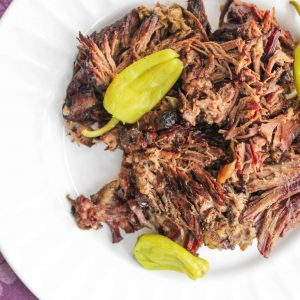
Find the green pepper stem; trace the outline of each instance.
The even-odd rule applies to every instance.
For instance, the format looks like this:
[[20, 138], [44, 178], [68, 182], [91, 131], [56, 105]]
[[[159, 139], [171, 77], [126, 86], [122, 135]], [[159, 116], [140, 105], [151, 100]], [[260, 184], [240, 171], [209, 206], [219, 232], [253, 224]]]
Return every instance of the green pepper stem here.
[[296, 1], [290, 1], [289, 3], [294, 6], [300, 16], [300, 3], [299, 3]]
[[96, 130], [89, 130], [85, 129], [82, 131], [82, 135], [89, 138], [93, 138], [98, 137], [109, 131], [115, 127], [119, 122], [119, 120], [113, 117], [112, 117], [110, 121], [104, 126]]

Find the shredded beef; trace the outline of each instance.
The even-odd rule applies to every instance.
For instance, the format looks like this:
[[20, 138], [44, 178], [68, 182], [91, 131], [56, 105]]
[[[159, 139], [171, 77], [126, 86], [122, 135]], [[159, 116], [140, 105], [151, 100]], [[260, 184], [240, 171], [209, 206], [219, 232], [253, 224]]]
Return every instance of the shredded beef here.
[[[74, 65], [74, 75], [68, 87], [63, 112], [69, 134], [75, 142], [89, 146], [103, 141], [109, 150], [122, 149], [123, 157], [119, 178], [105, 186], [96, 194], [89, 198], [82, 196], [71, 200], [76, 221], [82, 229], [96, 229], [106, 222], [111, 229], [114, 243], [122, 240], [120, 230], [130, 233], [146, 227], [167, 236], [195, 254], [201, 245], [221, 249], [234, 249], [237, 245], [243, 250], [257, 237], [258, 249], [263, 256], [268, 257], [277, 240], [300, 223], [300, 111], [294, 100], [286, 96], [295, 90], [292, 71], [294, 41], [290, 34], [280, 27], [272, 11], [259, 9], [255, 5], [233, 0], [229, 0], [222, 8], [218, 29], [212, 33], [202, 0], [189, 0], [186, 9], [176, 4], [169, 6], [158, 4], [152, 9], [140, 6], [114, 24], [88, 36], [79, 35], [79, 52]], [[179, 80], [160, 103], [133, 125], [118, 124], [113, 130], [98, 138], [88, 139], [81, 135], [83, 128], [99, 128], [111, 118], [102, 105], [105, 90], [116, 74], [138, 59], [163, 48], [171, 48], [177, 51], [184, 64], [184, 70]]]

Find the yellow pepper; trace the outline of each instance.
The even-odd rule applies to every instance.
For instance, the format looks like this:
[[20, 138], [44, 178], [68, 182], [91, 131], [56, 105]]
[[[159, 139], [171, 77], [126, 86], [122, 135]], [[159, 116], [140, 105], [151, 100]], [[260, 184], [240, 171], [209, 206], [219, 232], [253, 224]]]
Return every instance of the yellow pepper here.
[[135, 62], [126, 68], [115, 77], [109, 86], [105, 94], [103, 103], [104, 107], [113, 117], [104, 127], [94, 131], [85, 130], [81, 133], [87, 137], [97, 137], [112, 129], [120, 121], [131, 124], [137, 122], [143, 115], [151, 110], [155, 105], [159, 103], [176, 82], [183, 70], [183, 64], [178, 55], [173, 49], [165, 49], [145, 57]]
[[300, 16], [300, 4], [296, 1], [290, 1], [289, 3], [294, 6]]
[[294, 66], [293, 70], [294, 74], [294, 79], [295, 87], [297, 91], [298, 95], [298, 99], [300, 99], [300, 44], [298, 44], [294, 51]]
[[193, 255], [184, 248], [183, 247], [164, 236], [156, 234], [146, 234], [139, 237], [138, 241], [133, 251], [133, 253], [136, 259], [145, 269], [152, 270], [169, 270], [186, 273], [188, 277], [194, 280], [200, 277], [204, 277], [209, 268], [209, 264], [206, 260], [197, 257]]

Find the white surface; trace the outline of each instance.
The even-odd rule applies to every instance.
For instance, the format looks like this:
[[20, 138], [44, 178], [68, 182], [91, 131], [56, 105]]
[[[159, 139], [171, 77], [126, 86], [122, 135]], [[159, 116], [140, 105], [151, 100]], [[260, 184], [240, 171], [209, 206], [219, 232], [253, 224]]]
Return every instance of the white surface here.
[[[76, 54], [76, 37], [79, 30], [85, 32], [96, 24], [100, 27], [111, 22], [137, 4], [152, 4], [157, 1], [79, 0], [75, 1], [43, 0], [26, 1], [14, 0], [0, 23], [0, 94], [1, 150], [0, 247], [6, 258], [23, 281], [40, 299], [132, 299], [173, 299], [297, 299], [300, 272], [299, 231], [295, 230], [279, 243], [269, 260], [262, 259], [254, 246], [246, 252], [216, 251], [201, 249], [200, 255], [210, 261], [211, 269], [206, 279], [193, 282], [181, 274], [166, 272], [147, 272], [137, 265], [131, 255], [131, 250], [139, 234], [127, 235], [123, 242], [112, 246], [110, 232], [106, 227], [99, 231], [82, 231], [77, 228], [70, 213], [70, 207], [65, 198], [66, 193], [94, 193], [103, 184], [118, 176], [121, 154], [104, 152], [102, 144], [94, 148], [76, 147], [65, 135], [61, 112], [65, 91], [72, 74], [72, 64]], [[276, 6], [279, 20], [299, 38], [300, 19], [285, 0], [269, 1], [256, 1], [265, 7]], [[210, 21], [217, 24], [219, 1], [206, 0]]]

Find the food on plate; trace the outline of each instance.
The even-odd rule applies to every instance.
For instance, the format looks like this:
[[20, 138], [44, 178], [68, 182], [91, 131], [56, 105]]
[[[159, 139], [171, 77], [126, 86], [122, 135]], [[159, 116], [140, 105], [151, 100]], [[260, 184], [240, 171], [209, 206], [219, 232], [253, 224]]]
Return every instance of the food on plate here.
[[140, 237], [133, 251], [133, 253], [138, 262], [146, 269], [151, 270], [169, 270], [186, 273], [191, 279], [195, 280], [205, 275], [209, 268], [209, 264], [206, 260], [197, 257], [176, 243], [164, 236], [156, 234], [145, 234]]
[[[113, 122], [114, 126], [120, 121], [131, 124], [136, 123], [143, 115], [151, 110], [167, 93], [172, 87], [178, 79], [183, 69], [183, 64], [178, 57], [179, 55], [173, 49], [164, 49], [138, 60], [116, 75], [107, 89], [104, 96], [103, 105], [107, 112], [109, 112], [113, 117], [109, 123]], [[112, 127], [107, 125], [94, 131], [83, 130], [82, 135], [89, 137], [97, 137], [112, 129]]]
[[[222, 8], [218, 29], [212, 31], [207, 18], [202, 0], [188, 0], [187, 9], [175, 4], [168, 6], [158, 4], [152, 9], [141, 6], [134, 9], [117, 22], [89, 36], [79, 35], [79, 52], [75, 62], [73, 77], [68, 87], [63, 112], [68, 131], [73, 141], [90, 147], [99, 142], [105, 143], [110, 151], [121, 149], [124, 153], [119, 177], [106, 185], [89, 198], [82, 195], [74, 199], [70, 198], [77, 223], [81, 229], [99, 229], [104, 222], [111, 228], [113, 243], [122, 240], [120, 230], [130, 233], [143, 228], [148, 228], [176, 242], [195, 256], [200, 247], [204, 245], [213, 249], [233, 249], [238, 245], [243, 251], [257, 238], [259, 252], [265, 257], [269, 256], [277, 240], [300, 223], [300, 111], [298, 106], [296, 87], [299, 93], [299, 48], [295, 50], [295, 65], [293, 56], [296, 43], [289, 32], [281, 28], [276, 19], [274, 10], [262, 10], [252, 4], [229, 0]], [[116, 118], [126, 123], [115, 121], [110, 131], [88, 137], [82, 133], [96, 131], [108, 122], [119, 108], [108, 107], [105, 102], [107, 91], [112, 91], [114, 102], [124, 104], [122, 94], [127, 97], [127, 90], [118, 95], [113, 85], [118, 76], [139, 62], [141, 58], [159, 53], [164, 49], [172, 49], [183, 64], [183, 70], [178, 80], [166, 88], [154, 107], [145, 103], [146, 109], [127, 122], [123, 116]], [[140, 107], [140, 98], [133, 97]], [[296, 74], [294, 83], [293, 66]]]

